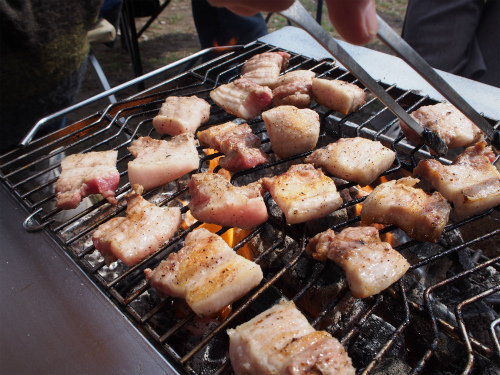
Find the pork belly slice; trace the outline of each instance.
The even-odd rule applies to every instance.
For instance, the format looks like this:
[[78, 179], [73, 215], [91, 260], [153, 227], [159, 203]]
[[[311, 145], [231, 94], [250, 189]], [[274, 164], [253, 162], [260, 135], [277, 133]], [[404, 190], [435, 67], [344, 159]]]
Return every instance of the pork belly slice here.
[[189, 133], [194, 134], [197, 128], [209, 120], [210, 110], [210, 104], [205, 100], [195, 96], [187, 97], [183, 97], [169, 96], [162, 105], [157, 116], [153, 117], [153, 125], [157, 132], [161, 134], [178, 135], [184, 133]]
[[406, 272], [410, 266], [406, 259], [388, 243], [381, 241], [377, 228], [367, 226], [347, 228], [343, 230], [337, 235], [330, 229], [313, 237], [306, 248], [306, 252], [315, 259], [322, 260], [329, 259], [341, 267], [345, 272], [352, 295], [356, 298], [365, 298], [379, 293], [400, 279]]
[[261, 164], [268, 162], [269, 158], [260, 148], [261, 144], [260, 138], [253, 133], [249, 125], [245, 123], [240, 125], [230, 122], [221, 125], [213, 126], [206, 130], [202, 131], [197, 134], [199, 140], [201, 144], [222, 152], [226, 155], [219, 160], [220, 167], [230, 171], [235, 171], [249, 169]]
[[318, 142], [320, 130], [320, 123], [318, 113], [310, 109], [302, 109], [292, 106], [280, 106], [261, 113], [273, 150], [278, 157], [284, 158], [305, 152], [313, 150]]
[[310, 106], [312, 94], [312, 80], [315, 76], [314, 72], [307, 70], [298, 70], [289, 72], [279, 77], [276, 86], [273, 90], [273, 102], [274, 106], [287, 105], [292, 105], [301, 108], [306, 108]]
[[255, 55], [247, 61], [245, 63], [242, 68], [242, 78], [248, 79], [259, 85], [273, 88], [276, 84], [280, 74], [280, 72], [285, 70], [288, 64], [290, 54], [281, 51], [279, 52], [268, 52]]
[[120, 176], [116, 166], [118, 152], [114, 150], [109, 151], [91, 152], [70, 155], [63, 159], [61, 163], [62, 170], [56, 183], [56, 204], [59, 209], [73, 209], [78, 207], [82, 199], [87, 196], [93, 194], [100, 194], [112, 204], [116, 205], [115, 191], [119, 183]]
[[361, 88], [354, 84], [339, 80], [330, 80], [319, 78], [314, 78], [312, 81], [312, 91], [314, 98], [317, 103], [341, 113], [345, 115], [351, 112], [358, 110], [366, 101], [366, 94]]
[[419, 241], [436, 242], [448, 221], [451, 207], [445, 198], [440, 193], [435, 192], [431, 195], [413, 186], [421, 180], [415, 178], [407, 177], [381, 184], [373, 190], [363, 203], [361, 214], [361, 220], [366, 226], [374, 223], [385, 224], [393, 224], [399, 227], [410, 237]]
[[[410, 114], [422, 127], [425, 127], [437, 134], [446, 144], [449, 148], [466, 147], [470, 146], [483, 139], [483, 134], [479, 128], [455, 107], [449, 103], [438, 103], [438, 104], [421, 107]], [[421, 144], [422, 142], [419, 136], [411, 129], [405, 123], [401, 122], [401, 129], [409, 140], [416, 144]]]
[[261, 224], [268, 220], [268, 216], [267, 209], [261, 193], [261, 184], [258, 182], [241, 187], [232, 185], [226, 178], [219, 174], [211, 173], [200, 173], [192, 175], [188, 185], [191, 198], [189, 208], [194, 218], [205, 223], [217, 224], [224, 227], [229, 227], [250, 228]]
[[217, 105], [227, 112], [248, 121], [256, 117], [272, 105], [272, 91], [267, 87], [261, 86], [245, 78], [241, 78], [229, 83], [218, 87], [210, 92], [210, 96]]
[[235, 253], [222, 238], [203, 228], [198, 228], [186, 236], [184, 247], [176, 253], [172, 253], [153, 270], [148, 268], [144, 272], [151, 285], [160, 291], [172, 297], [184, 298], [193, 311], [200, 317], [212, 316], [228, 305], [239, 299], [260, 283], [263, 277], [261, 269], [258, 265]]
[[227, 330], [230, 340], [229, 353], [232, 366], [237, 375], [296, 375], [311, 374], [334, 375], [354, 375], [355, 371], [350, 358], [340, 342], [325, 331], [316, 331], [309, 323], [305, 316], [296, 308], [294, 303], [283, 300], [277, 304], [247, 322], [240, 325], [234, 329]]
[[142, 197], [143, 187], [135, 184], [133, 191], [126, 196], [127, 204], [126, 216], [113, 218], [103, 224], [93, 233], [92, 238], [95, 247], [105, 258], [107, 264], [118, 259], [128, 266], [132, 266], [138, 263], [157, 250], [164, 243], [173, 237], [181, 225], [181, 210], [177, 207], [159, 207], [149, 202]]
[[172, 137], [170, 141], [153, 139], [147, 136], [139, 138], [133, 141], [128, 149], [136, 159], [128, 162], [128, 175], [131, 186], [137, 184], [141, 185], [147, 190], [160, 186], [175, 180], [199, 167], [199, 156], [196, 147], [196, 141], [193, 134], [188, 133]]
[[427, 180], [447, 199], [453, 203], [454, 210], [459, 218], [470, 216], [487, 210], [500, 204], [500, 171], [491, 163], [496, 159], [491, 147], [484, 142], [480, 142], [473, 146], [469, 147], [453, 161], [452, 165], [445, 166], [436, 160], [424, 160], [419, 162], [414, 172]]
[[324, 148], [315, 151], [305, 159], [305, 162], [314, 164], [316, 167], [320, 167], [324, 170], [336, 177], [349, 181], [353, 181], [363, 186], [369, 185], [371, 183], [392, 165], [395, 159], [395, 152], [384, 146], [379, 141], [373, 141], [359, 137], [353, 138], [341, 138], [337, 142], [331, 143]]
[[298, 164], [292, 166], [287, 172], [277, 176], [268, 178], [266, 177], [261, 179], [263, 187], [268, 190], [278, 206], [284, 214], [289, 224], [296, 224], [312, 220], [326, 216], [336, 210], [343, 203], [342, 199], [336, 189], [335, 183], [328, 177], [324, 175], [321, 169], [315, 169], [313, 165], [309, 164]]

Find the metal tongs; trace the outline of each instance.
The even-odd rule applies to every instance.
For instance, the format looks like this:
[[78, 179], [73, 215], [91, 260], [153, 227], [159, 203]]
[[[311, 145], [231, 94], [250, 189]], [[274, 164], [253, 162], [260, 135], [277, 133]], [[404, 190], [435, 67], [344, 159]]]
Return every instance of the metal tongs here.
[[[420, 136], [422, 142], [433, 150], [440, 156], [445, 155], [448, 149], [443, 140], [435, 133], [417, 123], [351, 56], [348, 52], [315, 21], [301, 4], [299, 0], [295, 0], [293, 6], [279, 13], [305, 30], [341, 63], [364, 85], [375, 95], [401, 120]], [[495, 148], [500, 150], [500, 132], [496, 130], [449, 85], [429, 64], [398, 35], [394, 31], [381, 17], [377, 16], [379, 27], [377, 36], [418, 73], [446, 99], [463, 113], [486, 134]]]

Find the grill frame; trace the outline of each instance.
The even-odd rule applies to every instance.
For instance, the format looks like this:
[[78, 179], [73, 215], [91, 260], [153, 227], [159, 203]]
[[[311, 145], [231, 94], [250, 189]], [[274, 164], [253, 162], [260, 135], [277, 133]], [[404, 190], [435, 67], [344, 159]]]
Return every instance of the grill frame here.
[[[24, 161], [32, 157], [35, 161], [33, 163], [41, 163], [50, 158], [50, 154], [42, 158], [37, 157], [41, 154], [47, 154], [46, 150], [52, 148], [56, 149], [59, 144], [75, 137], [77, 145], [80, 139], [71, 132], [76, 128], [80, 128], [78, 133], [84, 131], [91, 130], [93, 134], [103, 132], [107, 129], [97, 126], [94, 122], [98, 116], [112, 130], [114, 126], [120, 129], [126, 129], [128, 120], [115, 126], [114, 122], [118, 122], [120, 110], [127, 111], [121, 107], [138, 100], [137, 96], [129, 101], [119, 103], [117, 109], [112, 105], [107, 108], [104, 112], [98, 115], [92, 115], [78, 123], [71, 125], [55, 135], [50, 135], [38, 141], [33, 142], [27, 149], [23, 150], [7, 155], [7, 159], [17, 155]], [[386, 344], [373, 361], [366, 367], [364, 372], [368, 372], [375, 367], [396, 340], [405, 330], [411, 320], [410, 315], [410, 309], [429, 314], [434, 333], [437, 335], [437, 326], [451, 334], [456, 335], [463, 334], [465, 325], [461, 324], [459, 329], [455, 327], [449, 327], [446, 322], [434, 316], [432, 307], [428, 307], [431, 302], [425, 302], [425, 306], [418, 306], [407, 298], [404, 285], [401, 281], [396, 288], [383, 293], [383, 297], [377, 297], [368, 311], [361, 319], [357, 327], [341, 339], [343, 343], [348, 342], [356, 333], [362, 325], [377, 308], [382, 303], [384, 298], [389, 298], [398, 294], [398, 288], [403, 297], [403, 308], [405, 312], [404, 318], [396, 329], [394, 336], [391, 340], [386, 341]], [[86, 268], [81, 266], [79, 262], [82, 257], [78, 254], [75, 259], [75, 254], [71, 251], [68, 252], [96, 284], [102, 290], [111, 298], [119, 304], [121, 310], [131, 319], [132, 323], [137, 324], [137, 317], [127, 306], [133, 300], [126, 301], [113, 287], [129, 276], [133, 276], [135, 269], [144, 268], [144, 264], [160, 256], [162, 252], [176, 242], [180, 241], [186, 233], [186, 230], [172, 240], [158, 252], [143, 262], [138, 266], [132, 268], [124, 275], [103, 287], [103, 280], [97, 280], [94, 271], [89, 272]], [[5, 169], [16, 163], [18, 159], [10, 159], [12, 161], [2, 162], [2, 178], [4, 182], [16, 196], [21, 203], [31, 210], [36, 210], [27, 222], [26, 227], [30, 230], [38, 230], [51, 223], [50, 218], [56, 214], [51, 212], [46, 216], [40, 215], [41, 211], [38, 211], [45, 202], [38, 201], [33, 204], [29, 203], [25, 194], [19, 193], [18, 188], [23, 182], [13, 182], [12, 178], [17, 172], [13, 174], [12, 172], [4, 173]], [[331, 133], [337, 135], [354, 131], [360, 135], [374, 137], [390, 144], [401, 152], [409, 148], [399, 140], [392, 141], [390, 137], [384, 137], [383, 132], [389, 128], [391, 124], [388, 124], [387, 129], [383, 129], [377, 133], [364, 126], [351, 125], [352, 115], [344, 118], [337, 123], [341, 132], [336, 133], [334, 129], [330, 129]], [[299, 248], [296, 256], [281, 271], [276, 274], [276, 280], [291, 268], [303, 257], [304, 247], [306, 242], [304, 236], [298, 231], [293, 228], [287, 228], [282, 231], [284, 237], [293, 237]], [[494, 357], [490, 350], [483, 348], [480, 343], [465, 334], [465, 343], [470, 358], [471, 354], [473, 359], [478, 354]], [[459, 252], [466, 246], [473, 244], [472, 242], [465, 245], [453, 246], [447, 250], [447, 253], [441, 254], [437, 257], [431, 258], [412, 265], [412, 269], [416, 269], [422, 266], [446, 255]], [[410, 166], [415, 165], [417, 157], [429, 157], [426, 152], [418, 148], [411, 150], [408, 160], [400, 160], [400, 164], [399, 168], [407, 163]], [[68, 247], [80, 238], [72, 238], [68, 241], [63, 241], [56, 233], [64, 228], [56, 227], [50, 229], [49, 233], [58, 244], [67, 251]], [[176, 358], [177, 354], [153, 341], [153, 344], [172, 358], [180, 365], [187, 363], [191, 356], [193, 351], [180, 358]], [[437, 347], [436, 340], [434, 342], [424, 355], [414, 371], [415, 373], [419, 373], [419, 369], [423, 369]], [[146, 91], [146, 97], [141, 97], [146, 103], [141, 105], [140, 109], [144, 110], [149, 104], [157, 105], [162, 102], [151, 99], [157, 96], [153, 92], [159, 87], [154, 87]], [[498, 263], [498, 257], [481, 263], [481, 266], [473, 271], [477, 272], [481, 269], [489, 266]], [[235, 311], [243, 311], [258, 295], [240, 303], [240, 307]], [[168, 204], [178, 197], [186, 192], [185, 188], [178, 196], [173, 196], [157, 203], [159, 204]], [[116, 196], [121, 198], [129, 188], [121, 183]], [[490, 234], [476, 238], [473, 242], [479, 242], [493, 236], [498, 236], [498, 230], [494, 234]], [[415, 95], [409, 90], [403, 90], [403, 93], [397, 98], [402, 100], [409, 95]], [[232, 321], [228, 320], [226, 325], [222, 326], [204, 341], [209, 341], [210, 337], [214, 336]], [[470, 274], [472, 271], [470, 271], [447, 282], [453, 282]], [[322, 127], [324, 127], [325, 118], [329, 117], [331, 113], [327, 111], [322, 116]], [[312, 59], [295, 54], [293, 54], [295, 58], [304, 58], [306, 63], [312, 61]], [[100, 140], [92, 149], [104, 146], [105, 140]], [[131, 116], [147, 116], [149, 112], [139, 112]], [[278, 47], [257, 43], [265, 48], [274, 49]], [[280, 161], [281, 164], [301, 156], [296, 156]], [[431, 301], [431, 290], [427, 293], [425, 301]], [[321, 315], [314, 319], [313, 323], [318, 324], [321, 319]], [[43, 184], [36, 192], [55, 182], [54, 180], [44, 186]], [[390, 86], [386, 86], [388, 90], [399, 89], [394, 85]], [[280, 246], [281, 240], [276, 245], [271, 247], [269, 251]], [[216, 156], [211, 156], [200, 162], [201, 166], [210, 158]], [[478, 215], [470, 220], [480, 220], [482, 215]], [[77, 217], [80, 219], [90, 212], [85, 212]], [[211, 121], [208, 126], [221, 122], [219, 121]], [[278, 221], [274, 226], [279, 227], [284, 225]], [[184, 366], [184, 371], [190, 374], [190, 369]], [[97, 203], [98, 207], [105, 206], [104, 202]], [[119, 162], [124, 162], [127, 158], [122, 156]], [[157, 340], [152, 332], [148, 332], [150, 336], [153, 336], [153, 340]], [[92, 228], [88, 229], [82, 236], [92, 231]], [[483, 216], [488, 216], [494, 210], [491, 210]], [[48, 168], [53, 169], [57, 168], [57, 164]], [[456, 229], [447, 227], [447, 232]], [[467, 225], [470, 221], [466, 220], [462, 225]], [[36, 225], [36, 221], [41, 222], [42, 226]], [[234, 247], [237, 248], [244, 245], [241, 243]], [[423, 101], [430, 100], [429, 98], [423, 97]], [[26, 167], [26, 163], [21, 169], [23, 172]], [[252, 53], [261, 53], [256, 51], [252, 48]], [[129, 131], [129, 135], [133, 136], [135, 133]], [[47, 173], [47, 170], [42, 170], [41, 174]], [[342, 72], [339, 77], [343, 74], [350, 75], [346, 72]], [[54, 140], [53, 144], [46, 144], [52, 140]], [[353, 205], [359, 201], [349, 203], [349, 205]], [[498, 129], [499, 124], [497, 121], [495, 125]], [[257, 235], [259, 233], [253, 233], [249, 236]], [[44, 145], [40, 151], [39, 145]], [[175, 90], [167, 93], [170, 94], [174, 93]], [[486, 298], [482, 294], [479, 298]], [[228, 71], [232, 71], [236, 68], [232, 68]], [[123, 146], [123, 142], [117, 146]], [[341, 227], [335, 227], [332, 229], [338, 229]], [[151, 109], [151, 114], [155, 111]], [[32, 162], [27, 162], [28, 166]], [[386, 231], [392, 230], [390, 227]], [[294, 70], [298, 67], [293, 66]], [[336, 121], [337, 117], [332, 119]], [[333, 301], [332, 304], [339, 301]], [[185, 205], [183, 210], [186, 211]], [[2, 159], [7, 160], [3, 156]], [[119, 209], [123, 210], [123, 206]], [[467, 363], [468, 368], [470, 362]]]

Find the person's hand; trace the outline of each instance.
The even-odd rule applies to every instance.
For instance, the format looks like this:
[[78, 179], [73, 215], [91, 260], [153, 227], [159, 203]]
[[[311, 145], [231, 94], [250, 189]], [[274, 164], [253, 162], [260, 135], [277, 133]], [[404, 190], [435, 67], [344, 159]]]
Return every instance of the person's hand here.
[[[336, 30], [347, 42], [359, 45], [365, 44], [371, 41], [377, 33], [378, 25], [375, 8], [375, 0], [325, 0], [329, 15], [331, 21]], [[261, 11], [268, 12], [277, 12], [286, 9], [292, 5], [295, 0], [207, 0], [212, 6], [225, 7], [238, 14], [245, 16], [253, 15]]]

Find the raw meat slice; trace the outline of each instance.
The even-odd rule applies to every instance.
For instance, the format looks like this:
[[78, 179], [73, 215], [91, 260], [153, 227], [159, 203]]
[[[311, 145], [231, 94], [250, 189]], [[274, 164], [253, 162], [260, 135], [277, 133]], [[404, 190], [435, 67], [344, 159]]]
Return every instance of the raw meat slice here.
[[242, 187], [234, 186], [221, 175], [212, 173], [199, 173], [192, 176], [188, 186], [191, 197], [189, 207], [194, 218], [207, 223], [217, 224], [224, 227], [229, 227], [250, 228], [264, 223], [268, 218], [267, 208], [261, 194], [261, 184], [257, 182]]
[[305, 316], [296, 308], [294, 303], [283, 300], [277, 304], [247, 322], [240, 325], [234, 329], [227, 330], [230, 340], [229, 352], [231, 363], [236, 375], [297, 375], [302, 374], [345, 375], [355, 375], [351, 360], [342, 346], [338, 341], [325, 331], [316, 331], [309, 323]]
[[500, 204], [500, 172], [492, 163], [496, 157], [491, 148], [484, 142], [480, 142], [473, 146], [469, 147], [453, 161], [452, 165], [445, 166], [436, 160], [422, 160], [413, 171], [427, 180], [447, 199], [452, 202], [457, 215], [461, 218], [482, 212]]
[[262, 113], [262, 115], [273, 150], [279, 158], [284, 158], [304, 152], [310, 151], [314, 149], [319, 139], [320, 127], [319, 116], [317, 112], [309, 109], [299, 109], [293, 106], [280, 106]]
[[263, 277], [262, 271], [258, 265], [235, 253], [222, 238], [203, 228], [198, 228], [186, 236], [184, 247], [176, 253], [172, 253], [153, 270], [148, 268], [144, 272], [151, 285], [160, 291], [172, 297], [184, 298], [193, 311], [200, 317], [213, 316], [227, 306], [243, 296], [260, 283]]
[[[437, 134], [445, 142], [449, 149], [453, 148], [470, 146], [483, 139], [483, 134], [479, 128], [456, 108], [452, 104], [446, 103], [439, 103], [434, 105], [424, 106], [411, 113], [411, 116], [422, 126], [427, 128]], [[404, 123], [401, 121], [401, 128], [408, 139], [416, 144], [422, 144], [420, 137]]]
[[366, 96], [365, 92], [361, 88], [354, 84], [339, 80], [331, 80], [319, 78], [314, 78], [312, 81], [312, 92], [316, 102], [328, 108], [332, 109], [345, 115], [351, 112], [358, 110], [361, 106], [365, 104]]
[[153, 117], [153, 125], [158, 133], [162, 134], [177, 135], [184, 133], [189, 133], [194, 134], [197, 128], [209, 120], [210, 112], [210, 104], [204, 100], [195, 96], [187, 97], [183, 97], [169, 96], [162, 105], [157, 116]]
[[451, 209], [450, 205], [440, 193], [436, 192], [430, 195], [422, 190], [412, 187], [421, 180], [409, 177], [387, 182], [379, 185], [373, 190], [363, 203], [361, 214], [361, 221], [366, 225], [370, 225], [374, 223], [385, 224], [393, 224], [399, 227], [410, 237], [419, 241], [436, 242], [441, 235], [448, 220]]
[[273, 102], [274, 106], [287, 105], [292, 105], [298, 108], [306, 108], [310, 106], [312, 94], [312, 80], [315, 76], [314, 72], [307, 70], [298, 70], [289, 72], [279, 77], [276, 86], [273, 90]]
[[59, 209], [73, 209], [79, 206], [82, 199], [91, 194], [100, 194], [115, 206], [116, 204], [115, 191], [118, 185], [120, 176], [116, 166], [118, 152], [113, 150], [108, 151], [96, 152], [89, 152], [81, 154], [75, 154], [67, 156], [61, 163], [62, 170], [56, 183], [56, 204]]
[[328, 177], [324, 175], [320, 169], [315, 169], [313, 165], [309, 164], [299, 164], [291, 167], [287, 172], [275, 177], [261, 179], [263, 187], [268, 190], [278, 206], [284, 214], [288, 223], [293, 224], [301, 223], [323, 217], [333, 212], [341, 205], [343, 201], [336, 189], [335, 183]]
[[343, 230], [337, 235], [330, 229], [313, 237], [306, 248], [306, 252], [315, 259], [322, 260], [328, 258], [338, 265], [345, 271], [352, 295], [356, 298], [365, 298], [379, 293], [400, 279], [406, 272], [410, 266], [406, 259], [389, 244], [380, 240], [378, 230], [373, 227], [351, 227]]
[[379, 141], [373, 141], [359, 137], [353, 138], [342, 138], [335, 142], [328, 145], [324, 148], [315, 151], [305, 159], [305, 162], [314, 164], [316, 167], [320, 167], [334, 176], [349, 181], [353, 181], [363, 186], [369, 185], [371, 183], [392, 165], [395, 159], [395, 152], [384, 146]]
[[138, 263], [157, 250], [164, 243], [174, 236], [180, 226], [182, 217], [179, 207], [159, 207], [147, 201], [141, 196], [143, 189], [141, 185], [135, 185], [134, 190], [126, 196], [127, 202], [126, 217], [116, 217], [99, 226], [97, 230], [93, 233], [92, 238], [95, 247], [105, 258], [107, 264], [119, 259], [128, 266], [132, 266]]
[[240, 78], [228, 84], [222, 85], [211, 91], [210, 96], [215, 103], [227, 112], [248, 121], [256, 117], [272, 105], [272, 91], [268, 87], [264, 87], [244, 78]]
[[128, 149], [136, 159], [128, 162], [128, 175], [131, 186], [137, 184], [141, 185], [147, 190], [163, 185], [175, 180], [199, 167], [199, 156], [196, 147], [196, 142], [193, 134], [188, 133], [172, 137], [170, 141], [153, 139], [147, 136], [138, 138], [132, 142]]
[[279, 77], [280, 72], [286, 69], [290, 56], [291, 55], [285, 52], [268, 52], [255, 55], [247, 61], [245, 63], [242, 68], [242, 78], [248, 79], [259, 85], [273, 88]]
[[201, 144], [222, 152], [226, 155], [219, 160], [220, 167], [230, 171], [235, 171], [253, 168], [258, 165], [266, 163], [268, 159], [267, 155], [260, 148], [261, 143], [260, 138], [253, 133], [249, 125], [245, 123], [240, 125], [230, 122], [224, 124], [211, 127], [198, 133], [198, 138]]

